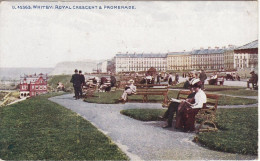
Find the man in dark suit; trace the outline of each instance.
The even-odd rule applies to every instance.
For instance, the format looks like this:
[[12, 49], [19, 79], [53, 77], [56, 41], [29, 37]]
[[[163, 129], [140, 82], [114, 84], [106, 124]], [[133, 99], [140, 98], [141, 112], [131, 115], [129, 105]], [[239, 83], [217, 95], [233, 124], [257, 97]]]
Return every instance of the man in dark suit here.
[[200, 89], [204, 90], [205, 89], [204, 86], [205, 81], [207, 78], [207, 77], [203, 69], [202, 69], [200, 74], [199, 77], [199, 78], [202, 83], [202, 88]]
[[256, 87], [258, 82], [258, 76], [254, 71], [250, 72], [251, 76], [251, 77], [247, 82], [247, 88], [250, 88], [250, 83], [252, 83], [252, 88]]
[[81, 86], [81, 81], [79, 73], [78, 75], [78, 71], [79, 70], [75, 69], [75, 74], [73, 74], [71, 79], [70, 82], [73, 83], [74, 90], [75, 94], [75, 99], [79, 99], [79, 93]]
[[81, 85], [79, 91], [79, 92], [81, 99], [83, 97], [82, 88], [85, 84], [85, 79], [84, 75], [83, 75], [81, 70], [79, 70], [80, 80]]

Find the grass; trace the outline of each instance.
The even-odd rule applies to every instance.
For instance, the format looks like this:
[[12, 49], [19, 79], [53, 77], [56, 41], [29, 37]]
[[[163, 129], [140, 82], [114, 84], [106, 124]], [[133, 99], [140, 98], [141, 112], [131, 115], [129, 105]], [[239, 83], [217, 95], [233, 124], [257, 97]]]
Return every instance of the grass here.
[[138, 120], [145, 121], [159, 121], [160, 119], [159, 120], [158, 116], [162, 116], [165, 113], [166, 109], [126, 109], [128, 110], [123, 110], [119, 112], [122, 114]]
[[242, 108], [240, 109], [218, 109], [217, 114], [217, 125], [220, 130], [219, 132], [201, 133], [198, 136], [199, 142], [211, 149], [228, 152], [235, 153], [246, 154], [257, 155], [258, 143], [258, 108]]
[[231, 86], [221, 85], [223, 86], [215, 85], [209, 85], [208, 84], [204, 85], [204, 86], [206, 90], [209, 89], [217, 89], [222, 90], [225, 89], [223, 90], [237, 89], [247, 89], [245, 87], [235, 86]]
[[[234, 153], [245, 154], [257, 155], [258, 144], [258, 113], [257, 108], [237, 108], [235, 109], [218, 109], [217, 112], [217, 120], [216, 120], [219, 131], [217, 132], [200, 133], [198, 136], [198, 139], [201, 144], [205, 146], [215, 150]], [[166, 109], [128, 109], [126, 110], [122, 110], [121, 113], [132, 118], [143, 121], [154, 121], [158, 120], [158, 116], [162, 116]]]
[[56, 76], [51, 76], [49, 80], [48, 79], [48, 83], [52, 89], [56, 89], [58, 83], [61, 82], [62, 82], [64, 86], [67, 91], [72, 91], [73, 89], [73, 84], [71, 83], [70, 82], [72, 75], [54, 75]]
[[129, 158], [108, 138], [90, 123], [75, 113], [57, 104], [46, 99], [54, 94], [49, 94], [32, 98], [13, 105], [7, 106], [0, 109], [0, 153], [1, 159], [8, 160], [85, 160], [128, 160]]
[[240, 89], [236, 90], [230, 90], [222, 91], [221, 92], [219, 91], [213, 93], [222, 94], [230, 95], [241, 96], [258, 96], [258, 91], [254, 90], [249, 90]]
[[[123, 92], [122, 90], [116, 90], [118, 91], [110, 92], [104, 92], [98, 93], [97, 91], [94, 95], [94, 97], [90, 97], [83, 100], [90, 103], [111, 104], [115, 104], [118, 103], [118, 100], [121, 96]], [[242, 105], [253, 104], [257, 103], [257, 100], [255, 99], [248, 99], [244, 98], [242, 99], [237, 97], [225, 96], [220, 96], [219, 102], [218, 105]], [[152, 96], [148, 96], [148, 101], [151, 102], [157, 102], [162, 103], [164, 97], [162, 96], [158, 96], [154, 95]], [[140, 95], [133, 95], [129, 97], [128, 97], [130, 102], [142, 102], [142, 96]], [[175, 90], [171, 90], [170, 92], [169, 90], [168, 97], [171, 98], [176, 98], [178, 93], [179, 92]]]

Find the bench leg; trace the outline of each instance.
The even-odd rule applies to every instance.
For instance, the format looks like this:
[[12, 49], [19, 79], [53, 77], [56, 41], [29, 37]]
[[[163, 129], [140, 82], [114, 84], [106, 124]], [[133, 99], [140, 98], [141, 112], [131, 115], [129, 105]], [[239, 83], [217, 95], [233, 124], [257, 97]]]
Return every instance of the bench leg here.
[[164, 100], [163, 104], [167, 104], [168, 103], [168, 99], [167, 95], [164, 95]]
[[146, 102], [148, 102], [148, 98], [146, 94], [144, 97], [144, 102], [148, 103]]

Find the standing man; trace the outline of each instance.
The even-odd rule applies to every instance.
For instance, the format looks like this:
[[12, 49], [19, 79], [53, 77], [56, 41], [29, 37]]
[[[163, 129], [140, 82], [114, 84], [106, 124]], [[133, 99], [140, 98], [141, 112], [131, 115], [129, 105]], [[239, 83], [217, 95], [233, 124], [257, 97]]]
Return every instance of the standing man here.
[[200, 72], [199, 78], [202, 84], [201, 87], [202, 90], [206, 89], [204, 87], [205, 80], [207, 79], [207, 77], [203, 69], [202, 68], [201, 74]]
[[85, 79], [84, 75], [83, 75], [81, 70], [79, 70], [80, 79], [80, 83], [81, 85], [79, 91], [80, 96], [82, 99], [83, 96], [82, 89], [85, 84]]
[[160, 84], [161, 74], [159, 74], [161, 73], [157, 74], [157, 84]]
[[73, 83], [74, 90], [75, 94], [75, 99], [79, 99], [79, 92], [81, 87], [80, 74], [79, 76], [78, 71], [79, 70], [75, 69], [75, 74], [73, 74], [70, 82]]
[[247, 88], [250, 88], [250, 83], [252, 83], [252, 88], [254, 88], [254, 85], [257, 86], [258, 80], [258, 76], [254, 71], [250, 72], [251, 76], [251, 77], [247, 82]]

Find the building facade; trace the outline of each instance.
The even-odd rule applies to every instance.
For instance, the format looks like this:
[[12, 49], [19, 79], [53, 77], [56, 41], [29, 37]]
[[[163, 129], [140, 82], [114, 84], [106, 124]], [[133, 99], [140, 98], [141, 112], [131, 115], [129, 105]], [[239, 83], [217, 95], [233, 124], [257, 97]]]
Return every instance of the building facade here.
[[195, 50], [191, 51], [191, 62], [192, 60], [191, 69], [194, 70], [198, 70], [202, 69], [209, 70], [220, 70], [224, 69], [224, 53], [225, 49], [220, 49], [217, 47], [214, 49], [209, 48], [207, 49], [203, 49]]
[[115, 71], [116, 73], [120, 72], [133, 71], [139, 72], [137, 71], [146, 71], [153, 67], [158, 71], [166, 71], [167, 65], [167, 54], [116, 54], [115, 59]]
[[258, 40], [256, 40], [240, 47], [236, 48], [234, 51], [234, 67], [238, 70], [242, 69], [253, 70], [257, 70], [258, 68]]
[[47, 74], [45, 75], [41, 73], [39, 75], [33, 74], [35, 75], [25, 75], [21, 77], [20, 78], [20, 98], [26, 97], [30, 97], [39, 95], [45, 93], [47, 93], [47, 78], [48, 80]]
[[191, 62], [192, 64], [191, 57], [192, 59], [191, 54], [190, 52], [170, 52], [172, 53], [168, 53], [167, 58], [167, 69], [168, 71], [175, 70], [179, 71], [186, 70], [190, 70], [191, 68]]

